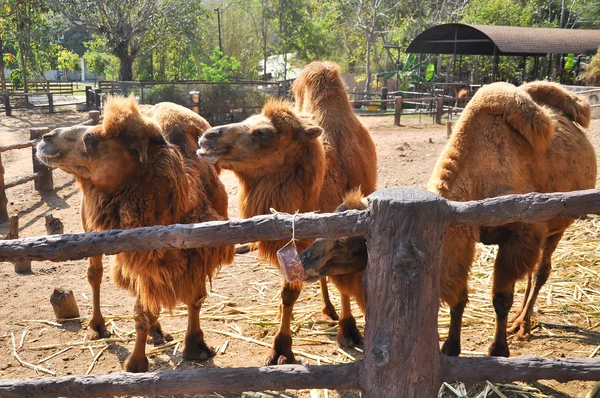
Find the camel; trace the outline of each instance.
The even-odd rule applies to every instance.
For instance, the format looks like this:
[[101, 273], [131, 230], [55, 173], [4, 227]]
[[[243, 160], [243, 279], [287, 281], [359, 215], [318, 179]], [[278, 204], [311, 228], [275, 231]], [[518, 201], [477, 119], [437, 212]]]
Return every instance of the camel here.
[[[462, 201], [477, 200], [509, 194], [536, 192], [561, 192], [595, 188], [597, 170], [595, 152], [584, 132], [590, 122], [590, 107], [584, 100], [553, 83], [533, 81], [518, 88], [506, 83], [494, 83], [480, 89], [469, 103], [460, 117], [448, 144], [438, 160], [428, 185], [429, 190], [449, 200]], [[495, 337], [487, 354], [495, 356], [510, 356], [507, 340], [508, 313], [512, 306], [515, 281], [528, 276], [528, 285], [523, 303], [508, 331], [517, 333], [517, 339], [530, 339], [531, 318], [535, 301], [551, 270], [551, 257], [566, 229], [573, 223], [574, 219], [558, 218], [546, 222], [533, 224], [513, 223], [497, 227], [474, 228], [457, 225], [449, 229], [444, 242], [440, 281], [440, 298], [451, 307], [451, 322], [448, 336], [442, 347], [442, 352], [448, 355], [459, 355], [462, 315], [468, 299], [468, 275], [474, 258], [476, 242], [500, 245], [494, 266], [492, 300], [496, 315]], [[366, 250], [366, 242], [359, 240], [340, 239], [333, 242], [319, 238], [300, 256], [308, 278], [320, 277], [342, 272], [345, 266], [350, 272], [358, 272], [366, 266], [366, 258], [353, 255]], [[365, 208], [354, 198], [355, 205], [346, 208]]]
[[[376, 156], [375, 147], [368, 131], [354, 114], [346, 94], [337, 65], [329, 62], [313, 62], [307, 66], [291, 87], [297, 106], [277, 100], [268, 101], [260, 114], [251, 117], [242, 122], [213, 128], [205, 132], [201, 138], [199, 154], [220, 167], [234, 171], [240, 182], [240, 211], [243, 218], [270, 213], [270, 208], [285, 212], [333, 211], [342, 199], [346, 191], [360, 186], [365, 194], [373, 192], [376, 185]], [[302, 289], [302, 284], [283, 282], [281, 297], [281, 323], [266, 364], [294, 363], [290, 325], [293, 307]], [[363, 344], [350, 311], [350, 298], [341, 291], [342, 311], [340, 315], [340, 333], [348, 344]], [[288, 242], [282, 240], [258, 242], [259, 255], [277, 264], [276, 252]], [[297, 250], [301, 251], [308, 247], [310, 240], [296, 241]]]
[[[91, 127], [83, 126], [57, 129], [45, 135], [38, 145], [38, 158], [47, 165], [57, 167], [75, 176], [79, 189], [83, 192], [82, 219], [85, 231], [97, 231], [179, 223], [192, 223], [227, 219], [227, 195], [214, 168], [196, 155], [198, 135], [209, 125], [203, 119], [186, 109], [174, 104], [165, 103], [139, 110], [133, 98], [110, 97], [106, 103], [103, 125]], [[232, 263], [234, 255], [234, 246], [212, 248], [155, 250], [116, 254], [112, 275], [116, 285], [136, 295], [134, 314], [136, 337], [134, 350], [124, 364], [125, 371], [143, 372], [148, 370], [148, 361], [145, 355], [145, 345], [149, 336], [162, 341], [170, 337], [161, 330], [158, 316], [161, 308], [171, 309], [180, 301], [188, 307], [188, 325], [183, 353], [184, 359], [204, 360], [214, 355], [214, 351], [206, 345], [199, 321], [200, 308], [207, 294], [206, 285], [222, 264]], [[102, 257], [90, 258], [88, 278], [93, 290], [93, 314], [90, 333], [104, 336], [106, 328], [99, 307], [99, 289], [102, 276]]]

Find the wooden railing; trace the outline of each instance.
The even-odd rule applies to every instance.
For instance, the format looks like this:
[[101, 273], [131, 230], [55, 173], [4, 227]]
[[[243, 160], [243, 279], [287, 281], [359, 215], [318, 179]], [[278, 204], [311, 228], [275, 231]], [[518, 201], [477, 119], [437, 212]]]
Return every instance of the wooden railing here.
[[385, 189], [369, 195], [369, 209], [363, 211], [355, 210], [334, 214], [272, 215], [254, 217], [250, 219], [187, 225], [159, 226], [79, 234], [57, 235], [0, 242], [0, 260], [11, 261], [22, 259], [59, 261], [129, 251], [227, 245], [254, 241], [296, 238], [336, 237], [348, 235], [366, 235], [370, 263], [364, 273], [367, 302], [364, 359], [355, 363], [330, 366], [285, 365], [255, 368], [201, 369], [182, 371], [163, 370], [144, 374], [127, 373], [93, 376], [0, 380], [0, 396], [77, 396], [172, 394], [198, 394], [216, 391], [230, 392], [316, 388], [337, 389], [362, 388], [365, 397], [436, 397], [442, 382], [474, 382], [488, 380], [495, 382], [530, 381], [541, 379], [572, 380], [600, 380], [600, 359], [519, 357], [511, 358], [482, 358], [448, 357], [440, 353], [437, 323], [439, 296], [439, 271], [444, 237], [448, 228], [457, 224], [494, 226], [514, 222], [540, 222], [559, 217], [578, 217], [587, 214], [600, 214], [600, 191], [594, 190], [566, 193], [513, 195], [471, 202], [448, 201], [430, 192], [410, 189]]

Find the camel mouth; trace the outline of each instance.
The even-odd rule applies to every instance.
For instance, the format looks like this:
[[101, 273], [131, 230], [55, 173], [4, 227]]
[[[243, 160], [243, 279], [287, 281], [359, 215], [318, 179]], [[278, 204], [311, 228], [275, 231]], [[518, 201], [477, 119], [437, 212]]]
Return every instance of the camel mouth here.
[[49, 147], [42, 142], [37, 146], [37, 156], [40, 161], [48, 166], [53, 161], [63, 156], [62, 152], [57, 150], [53, 152]]
[[214, 164], [218, 162], [222, 157], [229, 153], [229, 149], [226, 148], [219, 150], [208, 148], [203, 146], [196, 151], [197, 155], [207, 160], [210, 164]]

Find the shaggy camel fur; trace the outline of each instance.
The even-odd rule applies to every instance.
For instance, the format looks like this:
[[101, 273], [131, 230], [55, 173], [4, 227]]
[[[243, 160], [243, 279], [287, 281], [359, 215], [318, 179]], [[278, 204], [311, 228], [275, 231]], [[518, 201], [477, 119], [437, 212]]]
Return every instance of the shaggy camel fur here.
[[[552, 83], [536, 82], [517, 88], [507, 83], [497, 83], [485, 86], [476, 93], [459, 119], [454, 132], [439, 159], [427, 189], [451, 200], [461, 201], [476, 200], [508, 194], [535, 192], [561, 192], [594, 188], [596, 180], [596, 163], [594, 150], [582, 129], [588, 126], [590, 117], [590, 106], [580, 98]], [[526, 339], [530, 337], [530, 320], [537, 295], [549, 276], [551, 265], [551, 257], [564, 231], [574, 220], [562, 218], [536, 224], [514, 223], [498, 227], [472, 228], [461, 226], [450, 228], [444, 241], [440, 291], [441, 299], [451, 307], [451, 321], [449, 333], [441, 351], [449, 355], [458, 355], [460, 351], [460, 337], [462, 314], [468, 299], [468, 276], [474, 256], [476, 242], [500, 245], [494, 268], [493, 303], [496, 314], [496, 334], [489, 350], [490, 355], [509, 356], [509, 351], [506, 339], [508, 313], [512, 305], [515, 281], [527, 275], [529, 283], [523, 304], [509, 331], [518, 331], [517, 338]], [[302, 262], [310, 277], [329, 275], [341, 272], [344, 266], [356, 271], [367, 264], [360, 252], [365, 249], [364, 241], [344, 239], [335, 241], [318, 240], [302, 254]]]
[[[215, 220], [226, 220], [227, 196], [214, 168], [196, 155], [198, 135], [209, 125], [203, 119], [182, 107], [167, 103], [144, 109], [145, 116], [140, 113], [132, 97], [127, 99], [114, 97], [107, 100], [103, 125], [93, 127], [77, 126], [55, 130], [44, 136], [38, 147], [38, 155], [41, 161], [75, 175], [79, 187], [83, 194], [82, 218], [86, 232], [178, 223], [194, 223]], [[161, 333], [158, 315], [162, 307], [172, 308], [180, 301], [188, 306], [188, 326], [183, 354], [184, 359], [204, 360], [215, 354], [205, 343], [199, 321], [200, 307], [206, 296], [206, 280], [211, 278], [222, 264], [233, 262], [234, 246], [178, 250], [154, 250], [142, 252], [126, 252], [115, 255], [113, 278], [118, 286], [128, 290], [137, 297], [134, 316], [136, 331], [135, 347], [124, 366], [126, 371], [139, 372], [148, 371], [148, 361], [145, 355], [145, 346], [151, 327], [161, 340], [167, 337]], [[88, 276], [94, 292], [92, 329], [101, 334], [105, 332], [104, 321], [99, 309], [99, 288], [102, 275], [102, 257], [95, 257], [89, 261]]]
[[[337, 65], [326, 62], [316, 62], [308, 65], [292, 86], [298, 109], [293, 109], [288, 103], [271, 100], [263, 108], [262, 114], [253, 116], [242, 122], [211, 129], [204, 134], [200, 142], [200, 154], [221, 167], [235, 172], [240, 182], [240, 210], [243, 218], [268, 213], [270, 208], [289, 213], [313, 211], [332, 212], [349, 189], [361, 186], [365, 194], [373, 193], [376, 183], [376, 151], [369, 132], [355, 116], [346, 94]], [[294, 363], [290, 325], [293, 307], [303, 287], [299, 282], [290, 284], [284, 281], [282, 289], [281, 325], [266, 363]], [[341, 332], [350, 343], [360, 344], [362, 340], [354, 337], [358, 331], [344, 328], [345, 320], [351, 318], [349, 296], [342, 294]], [[266, 257], [276, 265], [276, 253], [287, 241], [258, 242], [259, 254]], [[295, 244], [300, 252], [308, 246], [310, 241], [299, 241]]]

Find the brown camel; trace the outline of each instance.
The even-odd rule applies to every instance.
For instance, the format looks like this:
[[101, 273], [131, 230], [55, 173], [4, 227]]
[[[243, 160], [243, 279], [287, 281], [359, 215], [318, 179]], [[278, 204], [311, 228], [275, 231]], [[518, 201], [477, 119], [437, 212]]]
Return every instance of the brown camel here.
[[[270, 208], [289, 213], [313, 211], [334, 211], [348, 189], [360, 187], [365, 194], [373, 192], [376, 184], [376, 152], [370, 134], [354, 114], [346, 94], [337, 65], [327, 62], [315, 62], [308, 65], [291, 87], [296, 100], [297, 110], [287, 103], [274, 100], [268, 101], [260, 115], [253, 116], [242, 122], [214, 128], [205, 132], [200, 142], [200, 154], [218, 166], [234, 171], [240, 182], [240, 210], [243, 218], [268, 213]], [[290, 325], [293, 307], [302, 289], [301, 283], [288, 283], [284, 281], [281, 294], [281, 324], [267, 363], [294, 363]], [[361, 344], [362, 340], [355, 337], [358, 331], [350, 310], [350, 298], [342, 292], [341, 332], [348, 344]], [[259, 254], [276, 264], [276, 253], [287, 241], [258, 242]], [[300, 252], [311, 242], [304, 240], [295, 243]]]
[[[178, 223], [194, 223], [215, 220], [226, 220], [227, 196], [214, 168], [196, 155], [198, 135], [209, 125], [203, 119], [183, 107], [166, 103], [143, 109], [146, 117], [138, 109], [132, 97], [126, 98], [113, 97], [107, 100], [103, 125], [91, 127], [81, 126], [58, 129], [46, 134], [38, 145], [38, 155], [41, 161], [75, 175], [78, 186], [83, 193], [82, 218], [86, 232]], [[124, 366], [126, 371], [139, 372], [148, 371], [148, 361], [145, 355], [145, 347], [151, 327], [157, 339], [169, 338], [161, 332], [158, 316], [161, 308], [171, 309], [180, 301], [188, 306], [188, 326], [183, 353], [185, 359], [204, 360], [214, 355], [214, 351], [205, 344], [199, 321], [200, 307], [207, 294], [206, 284], [222, 264], [233, 262], [234, 246], [177, 250], [156, 250], [116, 254], [112, 277], [118, 286], [128, 290], [137, 297], [134, 316], [136, 331], [135, 347]], [[88, 278], [93, 290], [93, 316], [90, 324], [91, 332], [102, 336], [107, 334], [99, 307], [99, 289], [102, 276], [102, 261], [101, 256], [89, 259]]]
[[[594, 150], [582, 129], [588, 126], [590, 118], [590, 106], [581, 99], [553, 83], [535, 82], [517, 88], [507, 83], [496, 83], [484, 87], [477, 92], [459, 119], [454, 132], [440, 157], [429, 182], [428, 189], [450, 200], [463, 201], [476, 200], [508, 194], [536, 192], [561, 192], [594, 188], [597, 170]], [[474, 228], [459, 226], [450, 228], [444, 241], [440, 291], [441, 299], [451, 307], [451, 321], [449, 334], [441, 350], [447, 355], [460, 354], [460, 337], [462, 314], [468, 299], [468, 276], [474, 256], [476, 242], [499, 245], [499, 251], [495, 262], [492, 294], [496, 318], [496, 334], [489, 350], [489, 355], [508, 356], [509, 351], [506, 338], [508, 313], [512, 305], [515, 281], [527, 275], [529, 282], [524, 301], [509, 331], [517, 331], [517, 338], [526, 339], [530, 338], [530, 321], [537, 295], [549, 276], [551, 268], [551, 257], [562, 235], [573, 219], [561, 218], [535, 224], [513, 223], [497, 227]], [[302, 261], [309, 278], [341, 273], [345, 265], [351, 272], [366, 266], [366, 259], [353, 255], [365, 249], [365, 242], [353, 238], [334, 241], [319, 239], [302, 254]]]

